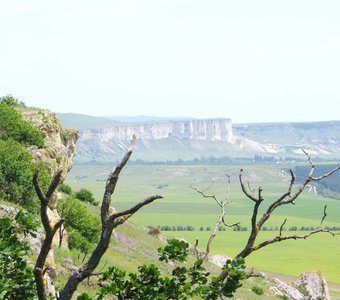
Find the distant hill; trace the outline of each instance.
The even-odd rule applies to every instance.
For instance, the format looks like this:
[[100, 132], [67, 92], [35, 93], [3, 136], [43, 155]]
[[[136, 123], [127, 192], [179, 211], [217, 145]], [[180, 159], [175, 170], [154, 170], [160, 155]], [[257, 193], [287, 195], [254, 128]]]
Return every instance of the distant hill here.
[[120, 121], [109, 118], [103, 117], [98, 117], [87, 115], [72, 113], [57, 113], [58, 118], [63, 126], [63, 127], [70, 128], [74, 128], [80, 131], [84, 129], [93, 129], [105, 127], [109, 126], [113, 126], [117, 125]]
[[133, 123], [156, 122], [169, 121], [188, 120], [193, 119], [195, 118], [185, 117], [164, 117], [146, 116], [108, 116], [110, 117], [105, 117], [111, 120], [113, 120], [125, 123]]
[[304, 158], [301, 148], [306, 150], [315, 157], [320, 157], [324, 159], [340, 159], [340, 121], [291, 123], [272, 123], [232, 124], [231, 119], [190, 119], [172, 118], [168, 119], [144, 116], [140, 117], [95, 117], [76, 114], [58, 114], [63, 126], [76, 128], [80, 131], [81, 137], [77, 145], [77, 159], [84, 160], [96, 160], [119, 159], [124, 152], [133, 134], [137, 136], [137, 144], [133, 159], [138, 159], [150, 161], [161, 161], [182, 159], [187, 160], [199, 159], [206, 157], [272, 157], [272, 159], [287, 157]]
[[144, 116], [110, 116], [102, 117], [79, 114], [73, 113], [57, 113], [58, 118], [64, 127], [71, 128], [75, 128], [79, 130], [86, 129], [95, 129], [104, 127], [113, 126], [117, 125], [121, 123], [132, 124], [138, 123], [159, 122], [168, 121], [189, 120], [194, 118], [174, 117], [166, 117]]

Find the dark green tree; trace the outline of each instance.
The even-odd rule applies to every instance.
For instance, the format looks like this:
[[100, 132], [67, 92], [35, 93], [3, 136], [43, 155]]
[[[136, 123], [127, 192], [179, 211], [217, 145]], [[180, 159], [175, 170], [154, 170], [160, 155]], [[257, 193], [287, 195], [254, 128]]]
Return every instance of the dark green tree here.
[[92, 192], [89, 190], [85, 188], [81, 188], [78, 192], [75, 193], [75, 197], [80, 200], [84, 202], [90, 203], [90, 204], [94, 205], [98, 205], [99, 202], [96, 201]]

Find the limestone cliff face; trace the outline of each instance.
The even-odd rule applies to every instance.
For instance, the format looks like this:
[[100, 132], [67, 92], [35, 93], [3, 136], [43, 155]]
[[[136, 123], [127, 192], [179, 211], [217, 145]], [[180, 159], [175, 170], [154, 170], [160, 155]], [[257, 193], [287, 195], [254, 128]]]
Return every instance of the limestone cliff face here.
[[177, 138], [183, 140], [194, 140], [217, 141], [223, 141], [231, 143], [233, 139], [232, 127], [232, 123], [230, 119], [202, 119], [200, 120], [189, 120], [166, 122], [155, 122], [135, 124], [125, 125], [120, 125], [98, 129], [88, 130], [83, 130], [81, 134], [83, 143], [89, 140], [96, 140], [105, 141], [116, 140], [125, 141], [130, 140], [133, 134], [137, 135], [137, 139], [148, 140], [157, 140], [166, 139], [170, 137]]
[[[24, 119], [40, 130], [43, 135], [45, 144], [43, 148], [39, 150], [36, 146], [27, 148], [32, 154], [33, 159], [37, 162], [43, 162], [48, 164], [52, 176], [57, 171], [61, 170], [64, 177], [71, 168], [73, 157], [75, 153], [75, 144], [79, 137], [79, 133], [75, 130], [62, 128], [57, 118], [55, 113], [45, 110], [22, 110], [21, 113]], [[49, 294], [55, 294], [54, 279], [56, 278], [57, 272], [54, 260], [53, 250], [50, 250], [46, 263], [48, 266], [47, 271], [44, 276]], [[55, 193], [53, 202], [49, 207], [47, 212], [52, 224], [55, 224], [61, 219], [56, 209], [56, 205], [59, 195]], [[68, 247], [67, 242], [67, 236], [62, 225], [60, 230], [64, 231], [62, 242], [60, 242], [60, 235], [58, 231], [53, 238], [53, 244], [57, 245], [61, 244], [62, 247]], [[41, 234], [36, 242], [36, 251], [40, 251], [44, 234]]]
[[72, 166], [72, 160], [75, 153], [75, 145], [80, 136], [78, 131], [71, 129], [66, 129], [62, 127], [55, 113], [47, 110], [23, 110], [21, 113], [24, 119], [41, 131], [43, 135], [45, 144], [44, 148], [38, 150], [35, 146], [28, 149], [33, 155], [34, 159], [37, 161], [41, 160], [48, 163], [52, 174], [58, 169], [62, 158], [67, 156], [67, 160], [64, 172], [68, 172]]

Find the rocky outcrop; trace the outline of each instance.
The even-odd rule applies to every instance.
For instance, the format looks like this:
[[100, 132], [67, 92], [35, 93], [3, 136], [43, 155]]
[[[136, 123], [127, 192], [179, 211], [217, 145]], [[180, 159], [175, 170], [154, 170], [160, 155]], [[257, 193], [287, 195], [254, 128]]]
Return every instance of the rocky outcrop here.
[[82, 131], [82, 141], [86, 142], [87, 140], [98, 139], [104, 141], [115, 140], [128, 141], [134, 134], [138, 139], [149, 140], [158, 140], [170, 137], [181, 139], [192, 139], [214, 141], [225, 141], [231, 143], [233, 139], [232, 128], [232, 123], [230, 119], [199, 119], [197, 120], [189, 120], [166, 122], [152, 122], [133, 124], [119, 125], [97, 129], [89, 130], [87, 129]]
[[294, 300], [321, 300], [319, 299], [327, 300], [331, 300], [329, 293], [328, 285], [323, 275], [320, 271], [307, 272], [299, 276], [292, 284], [288, 284], [276, 278], [272, 278], [261, 272], [257, 276], [261, 277], [270, 284], [269, 290], [276, 296], [282, 297]]
[[[55, 113], [45, 110], [25, 110], [20, 112], [24, 119], [28, 121], [42, 132], [44, 139], [44, 147], [40, 149], [34, 146], [27, 148], [32, 154], [33, 160], [38, 164], [42, 162], [47, 165], [52, 176], [56, 171], [62, 171], [62, 177], [65, 177], [67, 172], [71, 169], [74, 155], [75, 153], [75, 144], [79, 137], [79, 133], [75, 130], [71, 129], [64, 129], [59, 122]], [[57, 269], [54, 260], [54, 255], [53, 250], [50, 250], [46, 263], [46, 272], [44, 276], [48, 293], [52, 295], [55, 295], [54, 281], [57, 276]], [[47, 212], [52, 225], [56, 224], [61, 219], [56, 209], [56, 204], [61, 195], [56, 192], [53, 196], [54, 198], [52, 202], [49, 206]], [[67, 247], [67, 241], [64, 227], [62, 225], [60, 229], [55, 235], [53, 239], [53, 244]], [[41, 232], [36, 239], [29, 241], [34, 251], [39, 253], [45, 235]], [[63, 236], [63, 240], [59, 241], [61, 236]], [[59, 233], [63, 231], [63, 235]]]
[[338, 154], [340, 150], [340, 141], [336, 134], [340, 126], [340, 121], [309, 123], [238, 124], [233, 125], [231, 119], [221, 118], [217, 119], [199, 119], [177, 120], [131, 123], [118, 123], [110, 125], [105, 124], [102, 128], [89, 129], [89, 127], [80, 129], [81, 137], [78, 144], [78, 153], [77, 157], [82, 160], [120, 159], [134, 133], [138, 141], [134, 155], [135, 159], [150, 160], [175, 160], [179, 158], [186, 160], [208, 156], [222, 157], [229, 156], [247, 157], [254, 154], [296, 157], [305, 155], [300, 148], [305, 149], [311, 154], [327, 158]]
[[328, 285], [325, 278], [321, 272], [319, 271], [315, 271], [311, 272], [307, 272], [301, 275], [298, 279], [293, 282], [293, 285], [297, 287], [300, 291], [302, 291], [307, 298], [305, 299], [315, 300], [322, 299], [326, 300], [330, 300], [329, 290]]

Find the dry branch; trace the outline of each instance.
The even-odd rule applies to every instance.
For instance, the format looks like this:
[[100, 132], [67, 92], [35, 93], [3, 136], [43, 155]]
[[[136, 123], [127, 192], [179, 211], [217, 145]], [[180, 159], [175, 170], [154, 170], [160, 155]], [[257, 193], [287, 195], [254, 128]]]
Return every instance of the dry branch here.
[[[285, 219], [279, 230], [279, 235], [273, 238], [256, 245], [255, 244], [257, 237], [262, 227], [265, 223], [279, 206], [290, 204], [295, 204], [295, 201], [304, 190], [308, 183], [312, 181], [318, 181], [328, 177], [340, 169], [340, 165], [318, 177], [313, 177], [315, 166], [309, 154], [304, 150], [303, 150], [311, 167], [307, 176], [294, 194], [292, 194], [293, 187], [295, 183], [296, 178], [292, 170], [290, 170], [291, 179], [287, 191], [270, 204], [258, 221], [257, 220], [259, 207], [264, 199], [262, 197], [262, 190], [260, 187], [257, 198], [248, 192], [243, 182], [243, 171], [241, 168], [239, 177], [241, 188], [246, 197], [255, 203], [254, 204], [251, 220], [251, 232], [244, 248], [236, 257], [237, 258], [241, 257], [244, 258], [251, 254], [251, 253], [268, 245], [286, 240], [293, 239], [295, 240], [300, 239], [305, 239], [312, 235], [323, 232], [329, 233], [334, 236], [337, 235], [326, 228], [319, 228], [304, 235], [298, 235], [282, 236], [283, 227], [288, 219]], [[325, 206], [320, 225], [321, 226], [327, 215], [326, 210], [327, 206]], [[220, 274], [220, 278], [223, 279], [228, 275], [225, 270]]]
[[109, 246], [113, 229], [122, 224], [135, 213], [145, 206], [163, 197], [159, 195], [155, 195], [147, 198], [128, 209], [121, 212], [110, 213], [111, 201], [111, 197], [115, 190], [119, 178], [119, 174], [126, 164], [131, 156], [136, 139], [133, 135], [130, 146], [122, 160], [114, 170], [109, 175], [106, 183], [101, 210], [101, 218], [102, 228], [100, 240], [85, 265], [74, 272], [69, 278], [65, 286], [60, 295], [59, 299], [70, 299], [76, 290], [79, 283], [93, 274], [95, 269], [98, 265], [102, 257], [105, 253]]

